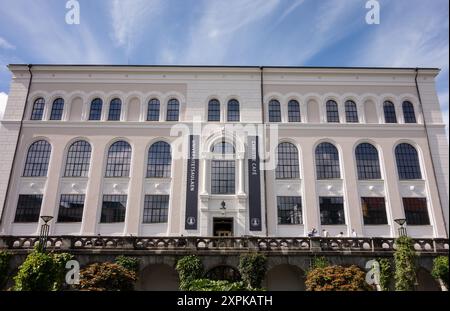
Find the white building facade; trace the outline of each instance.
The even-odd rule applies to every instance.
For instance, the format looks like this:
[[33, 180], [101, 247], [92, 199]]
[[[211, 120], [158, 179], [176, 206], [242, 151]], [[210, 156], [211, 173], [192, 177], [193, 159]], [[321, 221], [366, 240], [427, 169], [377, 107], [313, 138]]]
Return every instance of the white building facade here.
[[42, 216], [53, 216], [50, 235], [191, 236], [305, 236], [315, 228], [319, 235], [324, 229], [332, 236], [396, 237], [398, 233], [397, 219], [405, 219], [408, 235], [419, 238], [446, 238], [448, 226], [448, 143], [435, 87], [438, 69], [378, 68], [232, 67], [207, 66], [123, 66], [9, 65], [13, 75], [7, 106], [0, 130], [0, 192], [1, 216], [0, 235], [38, 235]]

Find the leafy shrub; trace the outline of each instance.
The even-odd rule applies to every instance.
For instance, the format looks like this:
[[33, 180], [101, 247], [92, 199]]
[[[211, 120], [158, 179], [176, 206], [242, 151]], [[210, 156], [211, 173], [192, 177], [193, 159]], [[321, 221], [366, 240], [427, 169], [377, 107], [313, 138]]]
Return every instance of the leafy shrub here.
[[305, 282], [307, 291], [359, 291], [370, 290], [370, 289], [365, 280], [365, 272], [353, 264], [351, 267], [335, 266], [329, 266], [316, 268], [308, 272], [306, 282]]
[[322, 256], [320, 257], [314, 257], [312, 261], [311, 268], [312, 269], [320, 268], [324, 268], [328, 266], [330, 266], [330, 264], [326, 258]]
[[416, 273], [415, 260], [416, 256], [412, 240], [409, 237], [403, 236], [398, 238], [395, 242], [396, 250], [394, 254], [395, 266], [395, 289], [398, 291], [410, 291], [414, 290], [414, 286], [416, 282]]
[[198, 279], [195, 279], [190, 282], [185, 290], [190, 291], [242, 291], [247, 290], [247, 285], [243, 282], [231, 282], [224, 280], [199, 279]]
[[115, 260], [115, 263], [129, 270], [134, 272], [138, 272], [139, 268], [139, 259], [134, 257], [125, 256], [121, 255], [122, 256], [118, 256]]
[[264, 255], [256, 253], [252, 253], [248, 254], [244, 254], [240, 256], [239, 267], [239, 271], [244, 282], [249, 289], [256, 288], [261, 288], [267, 270], [266, 265], [267, 259]]
[[433, 263], [432, 276], [438, 280], [440, 279], [448, 289], [449, 275], [449, 261], [448, 257], [444, 256], [439, 256], [433, 260]]
[[391, 264], [390, 260], [386, 258], [383, 258], [378, 260], [380, 268], [380, 284], [381, 290], [385, 291], [389, 291], [389, 286], [391, 281], [392, 273], [391, 268]]
[[12, 254], [6, 251], [0, 251], [0, 290], [4, 286], [8, 279], [8, 274], [9, 264]]
[[194, 281], [194, 280], [202, 278], [203, 274], [203, 265], [199, 257], [194, 255], [188, 255], [190, 256], [185, 256], [178, 260], [176, 265], [176, 269], [179, 275], [180, 283], [180, 290], [188, 290], [190, 282]]
[[78, 286], [80, 290], [101, 291], [129, 291], [134, 289], [134, 284], [136, 280], [136, 273], [127, 269], [116, 263], [105, 262], [103, 263], [95, 263], [86, 267], [80, 271], [80, 283]]
[[67, 253], [46, 253], [41, 251], [39, 247], [37, 247], [29, 254], [23, 263], [19, 268], [18, 274], [14, 278], [15, 283], [14, 290], [21, 291], [42, 291], [59, 290], [63, 287], [65, 274], [65, 266], [66, 262], [72, 259], [72, 255]]

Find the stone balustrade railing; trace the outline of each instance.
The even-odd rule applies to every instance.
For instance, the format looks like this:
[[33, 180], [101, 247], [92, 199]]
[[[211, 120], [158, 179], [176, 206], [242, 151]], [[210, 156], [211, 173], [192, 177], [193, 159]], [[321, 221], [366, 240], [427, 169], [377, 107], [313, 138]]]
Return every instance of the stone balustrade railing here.
[[[123, 236], [49, 236], [47, 242], [47, 248], [54, 250], [100, 250], [104, 249], [117, 250], [134, 250], [162, 252], [169, 251], [191, 252], [196, 251], [221, 251], [225, 250], [242, 251], [256, 250], [270, 252], [393, 252], [395, 248], [395, 238], [342, 238], [302, 237], [257, 237], [253, 236], [235, 237], [145, 237]], [[39, 236], [0, 236], [0, 249], [20, 250], [33, 248], [39, 241]], [[449, 239], [413, 239], [416, 251], [426, 253], [449, 253]]]

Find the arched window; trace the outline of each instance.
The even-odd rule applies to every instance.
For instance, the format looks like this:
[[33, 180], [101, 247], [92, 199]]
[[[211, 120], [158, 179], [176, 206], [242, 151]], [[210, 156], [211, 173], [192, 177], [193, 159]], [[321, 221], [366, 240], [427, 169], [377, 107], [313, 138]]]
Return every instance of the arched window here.
[[45, 106], [45, 101], [43, 98], [39, 98], [34, 101], [31, 117], [30, 119], [33, 120], [42, 120], [44, 108]]
[[372, 145], [368, 143], [360, 143], [356, 148], [355, 153], [357, 165], [358, 177], [359, 180], [377, 179], [381, 179], [381, 175], [379, 159], [378, 152], [376, 148]]
[[58, 98], [54, 100], [52, 107], [50, 118], [50, 120], [61, 120], [64, 108], [64, 101], [62, 98]]
[[359, 122], [358, 117], [358, 113], [356, 103], [350, 100], [345, 102], [345, 106], [346, 120], [347, 123], [357, 123]]
[[385, 119], [385, 123], [397, 123], [396, 113], [394, 104], [393, 103], [389, 101], [385, 101], [383, 105], [384, 115]]
[[269, 103], [269, 122], [281, 122], [281, 110], [279, 101], [275, 100], [271, 100]]
[[326, 104], [327, 122], [332, 123], [340, 123], [339, 116], [338, 106], [336, 102], [332, 100], [328, 100]]
[[171, 99], [168, 101], [167, 108], [167, 112], [166, 121], [178, 121], [179, 119], [179, 101], [176, 99]]
[[97, 99], [92, 100], [90, 108], [89, 116], [89, 120], [101, 120], [102, 108], [102, 100], [99, 98], [95, 98]]
[[418, 154], [416, 149], [411, 145], [407, 143], [403, 143], [398, 145], [395, 149], [395, 154], [396, 158], [397, 168], [400, 180], [420, 179], [422, 178]]
[[301, 122], [301, 118], [300, 107], [299, 102], [295, 100], [290, 100], [288, 103], [288, 121], [291, 122]]
[[316, 167], [317, 179], [329, 179], [340, 178], [340, 173], [339, 154], [337, 148], [333, 144], [329, 143], [322, 143], [316, 147], [315, 153]]
[[26, 160], [23, 176], [26, 177], [42, 177], [47, 176], [48, 167], [51, 151], [51, 146], [46, 140], [40, 140], [35, 142], [29, 147]]
[[68, 150], [66, 163], [64, 177], [87, 177], [89, 172], [91, 155], [91, 148], [90, 144], [86, 141], [81, 140], [75, 142], [70, 146]]
[[116, 98], [111, 100], [109, 109], [108, 118], [109, 121], [119, 121], [121, 117], [121, 111], [122, 103], [120, 99], [118, 98]]
[[213, 154], [213, 159], [211, 162], [211, 194], [235, 194], [235, 160], [226, 157], [235, 154], [235, 150], [233, 145], [224, 141], [220, 141], [222, 142], [217, 143], [210, 149]]
[[406, 102], [403, 102], [402, 106], [404, 118], [405, 123], [417, 123], [415, 114], [414, 107], [412, 103], [408, 101], [404, 101]]
[[227, 117], [227, 121], [234, 122], [239, 122], [240, 120], [240, 109], [238, 100], [232, 99], [228, 102]]
[[129, 177], [131, 158], [132, 148], [127, 142], [123, 141], [118, 141], [111, 145], [108, 152], [106, 170], [105, 177]]
[[208, 121], [220, 121], [220, 103], [217, 99], [213, 99], [209, 101], [208, 106]]
[[298, 151], [296, 146], [291, 143], [283, 142], [278, 145], [277, 149], [278, 161], [276, 169], [276, 179], [295, 179], [299, 178], [299, 166]]
[[158, 99], [154, 98], [148, 102], [147, 117], [147, 121], [159, 121], [160, 107], [160, 102]]
[[169, 144], [163, 141], [159, 141], [154, 143], [149, 149], [148, 153], [147, 174], [147, 178], [165, 178], [171, 176], [171, 148]]

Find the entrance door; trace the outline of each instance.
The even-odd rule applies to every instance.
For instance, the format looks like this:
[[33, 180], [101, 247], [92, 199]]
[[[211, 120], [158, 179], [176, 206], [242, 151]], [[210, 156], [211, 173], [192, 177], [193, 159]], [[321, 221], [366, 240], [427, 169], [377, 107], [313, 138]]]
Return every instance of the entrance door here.
[[213, 236], [229, 237], [233, 236], [233, 218], [213, 218]]

